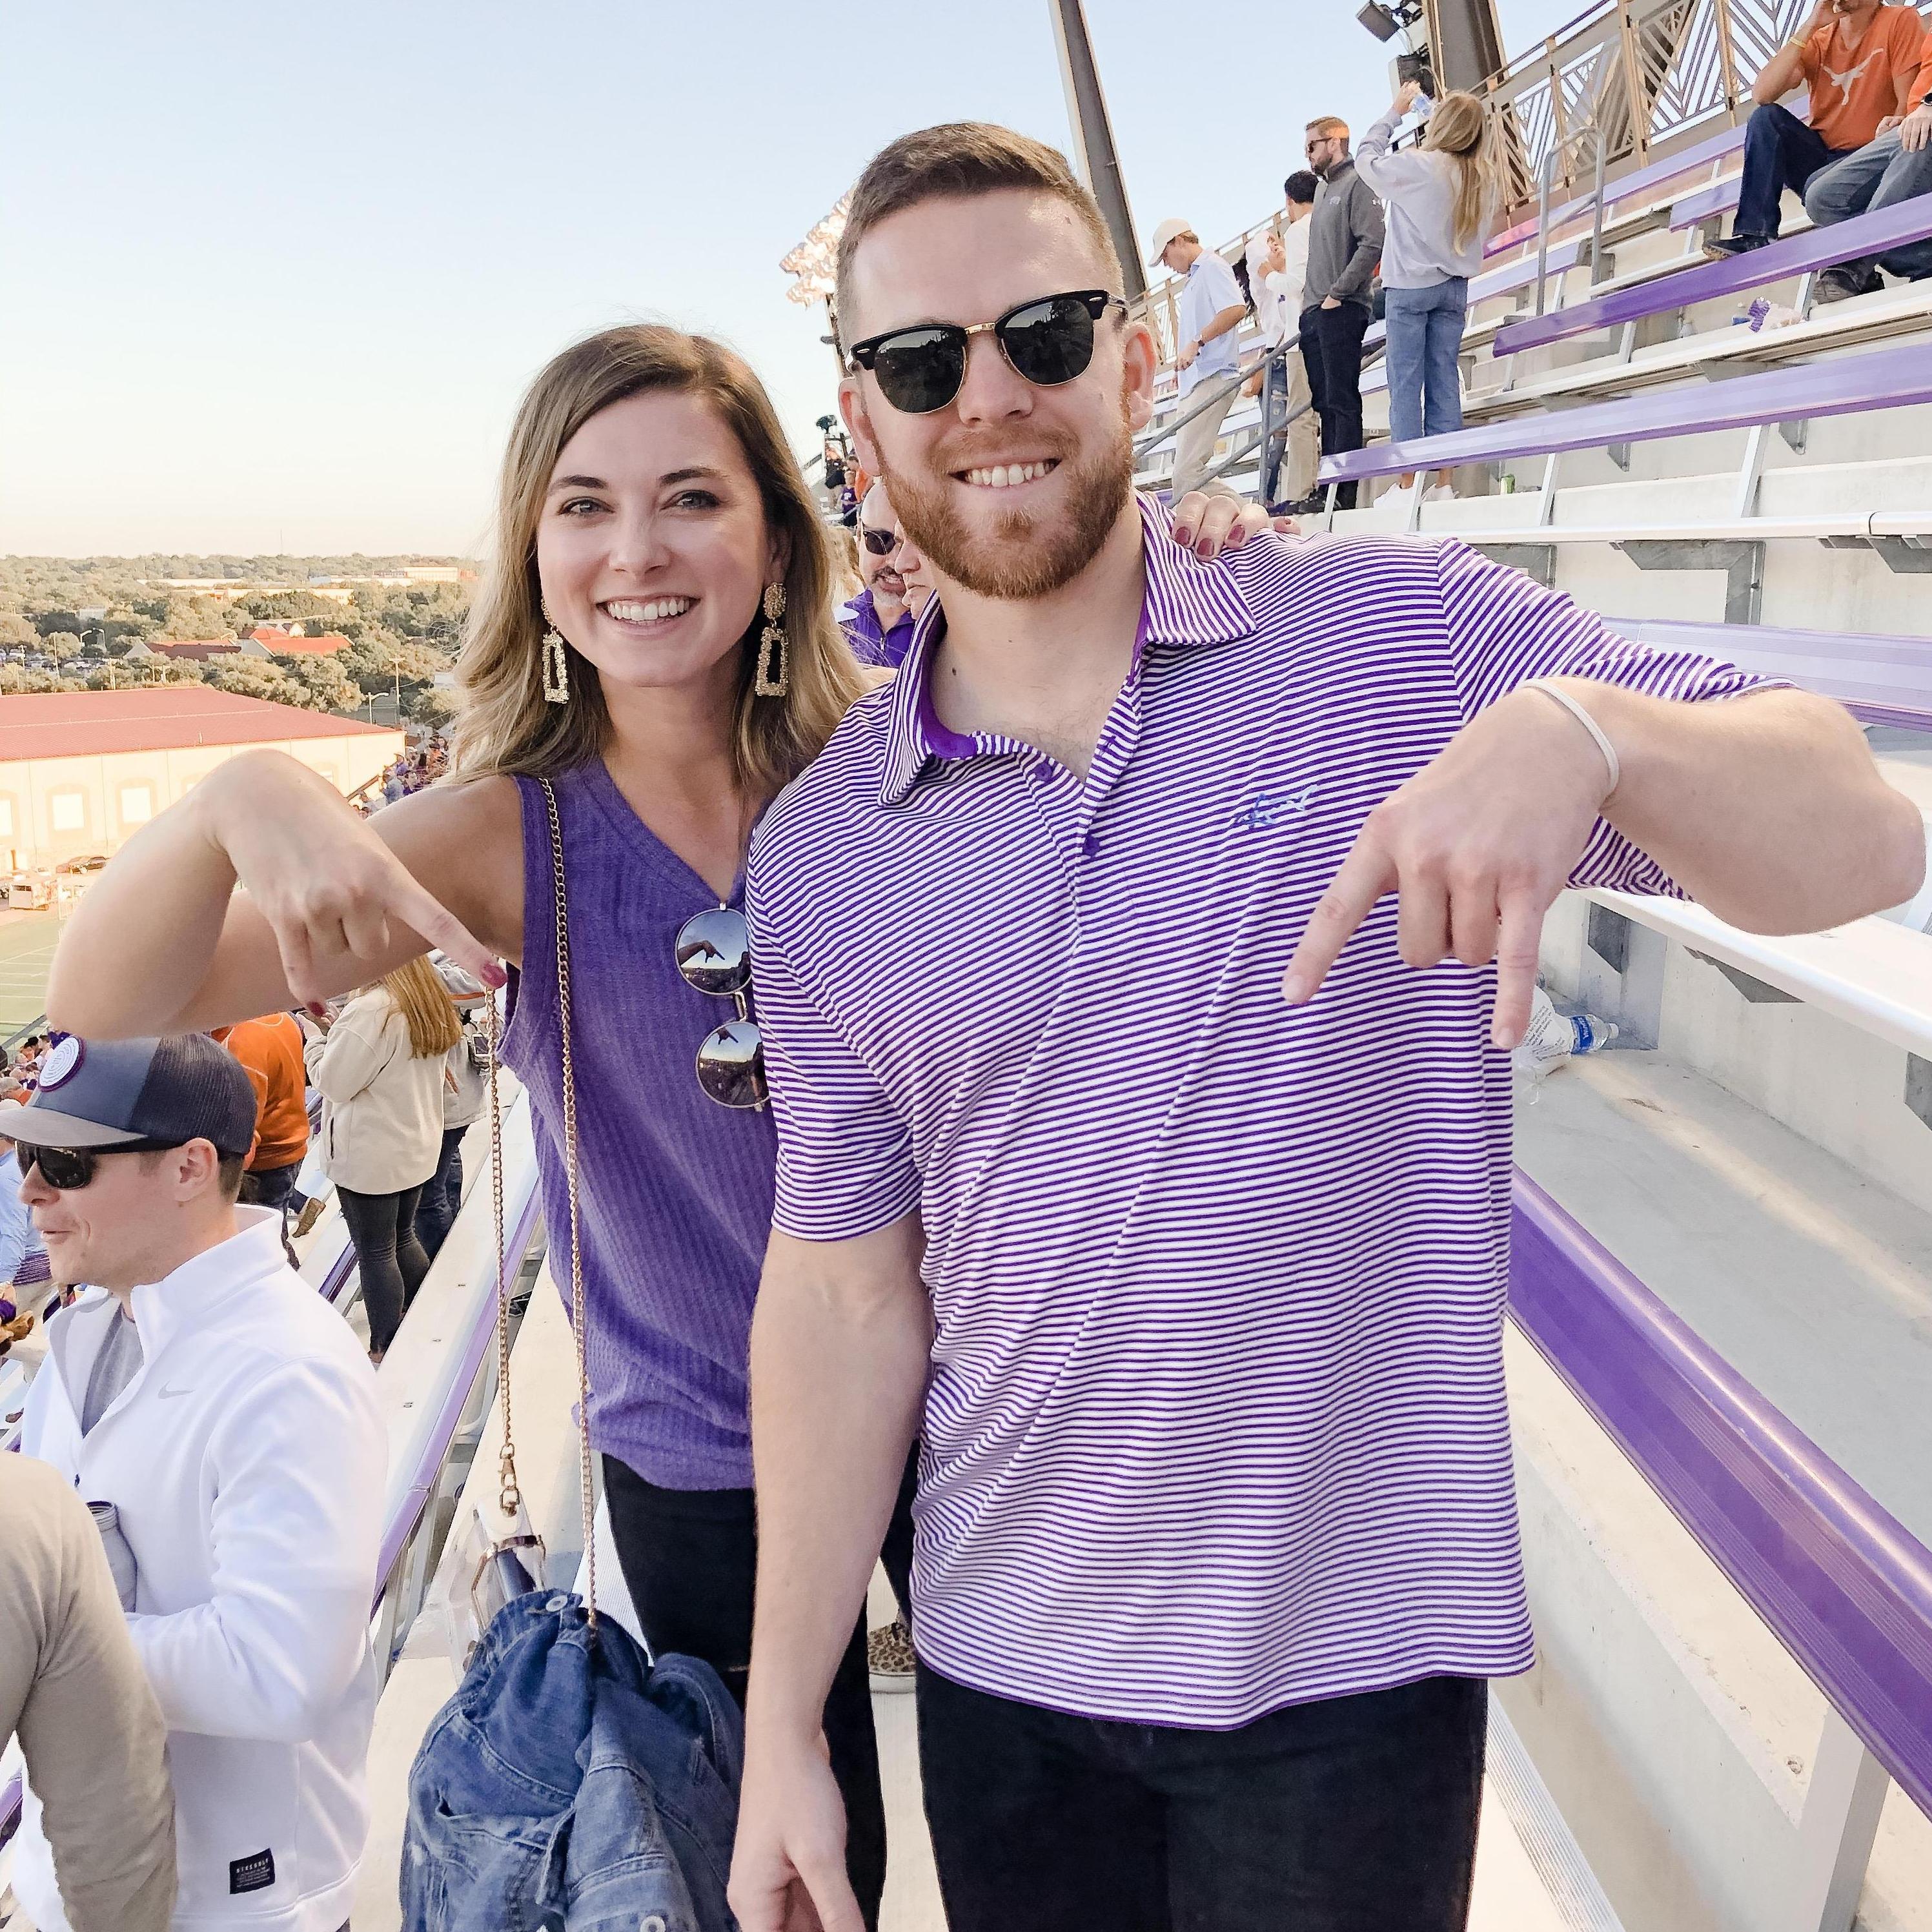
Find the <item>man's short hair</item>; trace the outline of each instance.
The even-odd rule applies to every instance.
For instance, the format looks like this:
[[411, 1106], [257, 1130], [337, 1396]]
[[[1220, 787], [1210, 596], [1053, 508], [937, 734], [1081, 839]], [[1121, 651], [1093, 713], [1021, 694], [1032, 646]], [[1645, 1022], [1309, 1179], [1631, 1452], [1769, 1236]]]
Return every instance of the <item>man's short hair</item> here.
[[1114, 242], [1096, 200], [1058, 150], [1010, 129], [992, 124], [968, 122], [938, 125], [902, 136], [872, 158], [853, 190], [838, 251], [836, 284], [842, 341], [850, 339], [844, 318], [849, 309], [852, 265], [859, 245], [870, 230], [891, 216], [928, 200], [968, 199], [998, 192], [1017, 190], [1050, 196], [1070, 208], [1092, 240], [1104, 265], [1103, 278], [1111, 293], [1120, 294], [1124, 284]]
[[1310, 204], [1314, 201], [1319, 187], [1318, 178], [1309, 170], [1300, 170], [1290, 173], [1284, 182], [1284, 195], [1286, 200], [1299, 205]]
[[1350, 130], [1348, 122], [1337, 116], [1326, 116], [1316, 118], [1306, 124], [1306, 133], [1318, 136], [1337, 137], [1346, 140], [1349, 138]]
[[[223, 1198], [231, 1204], [236, 1202], [242, 1191], [248, 1157], [246, 1154], [232, 1154], [218, 1150], [218, 1188]], [[152, 1170], [172, 1149], [163, 1148], [143, 1151], [141, 1156], [142, 1167]]]

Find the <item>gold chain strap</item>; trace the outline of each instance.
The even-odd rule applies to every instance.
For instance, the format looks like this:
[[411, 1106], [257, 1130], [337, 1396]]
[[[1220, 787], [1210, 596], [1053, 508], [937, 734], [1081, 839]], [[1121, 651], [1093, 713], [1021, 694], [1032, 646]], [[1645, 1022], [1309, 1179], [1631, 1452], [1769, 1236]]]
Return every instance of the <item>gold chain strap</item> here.
[[585, 1296], [581, 1259], [576, 1103], [572, 1053], [570, 958], [567, 922], [567, 891], [560, 815], [554, 788], [548, 778], [540, 779], [546, 801], [554, 868], [554, 898], [559, 1021], [562, 1064], [562, 1103], [565, 1167], [568, 1203], [572, 1317], [578, 1375], [580, 1466], [585, 1571], [584, 1598], [589, 1626], [594, 1632], [597, 1622], [592, 1459], [588, 1420], [590, 1393], [586, 1342]]
[[502, 1412], [503, 1438], [500, 1456], [500, 1509], [513, 1524], [518, 1516], [522, 1500], [517, 1476], [511, 1405], [508, 1258], [506, 1256], [502, 1125], [499, 1076], [500, 1028], [496, 1000], [493, 993], [487, 1003], [486, 1035], [489, 1054], [488, 1085], [490, 1132], [490, 1159], [496, 1272], [498, 1376]]

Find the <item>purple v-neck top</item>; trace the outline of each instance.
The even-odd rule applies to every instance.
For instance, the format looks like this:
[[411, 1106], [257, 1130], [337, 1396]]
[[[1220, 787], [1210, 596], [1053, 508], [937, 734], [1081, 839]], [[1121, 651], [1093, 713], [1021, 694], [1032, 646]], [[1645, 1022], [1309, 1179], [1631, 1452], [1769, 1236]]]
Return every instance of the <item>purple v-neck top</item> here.
[[[674, 936], [690, 915], [718, 902], [715, 892], [644, 824], [598, 759], [554, 779], [563, 830], [569, 915], [581, 1226], [592, 1443], [656, 1484], [693, 1490], [751, 1486], [746, 1355], [754, 1298], [772, 1222], [776, 1133], [770, 1112], [734, 1111], [712, 1101], [698, 1086], [694, 1063], [700, 1040], [734, 1013], [733, 1004], [686, 986], [673, 962]], [[531, 1096], [552, 1274], [567, 1299], [569, 1278], [552, 864], [542, 787], [520, 776], [526, 885], [523, 966], [502, 1052]]]

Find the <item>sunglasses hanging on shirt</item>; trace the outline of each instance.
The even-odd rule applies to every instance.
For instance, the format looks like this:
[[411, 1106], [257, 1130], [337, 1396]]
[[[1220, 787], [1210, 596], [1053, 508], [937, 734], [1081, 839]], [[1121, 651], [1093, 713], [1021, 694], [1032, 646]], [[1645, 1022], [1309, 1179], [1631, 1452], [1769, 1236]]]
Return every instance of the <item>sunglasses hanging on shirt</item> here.
[[762, 1108], [768, 1100], [760, 1030], [749, 1011], [748, 998], [752, 988], [752, 958], [748, 926], [742, 910], [722, 904], [694, 914], [680, 929], [674, 942], [674, 961], [685, 982], [703, 994], [734, 1000], [738, 1016], [716, 1028], [698, 1046], [696, 1064], [698, 1083], [710, 1099], [726, 1107], [743, 1109]]
[[872, 373], [886, 402], [903, 413], [926, 414], [944, 408], [955, 400], [963, 385], [971, 337], [992, 333], [1009, 365], [1035, 386], [1054, 387], [1072, 381], [1086, 371], [1093, 358], [1096, 322], [1111, 307], [1126, 310], [1126, 303], [1102, 289], [1048, 295], [1016, 306], [992, 322], [967, 325], [938, 322], [916, 325], [879, 334], [853, 344], [848, 354], [853, 367]]

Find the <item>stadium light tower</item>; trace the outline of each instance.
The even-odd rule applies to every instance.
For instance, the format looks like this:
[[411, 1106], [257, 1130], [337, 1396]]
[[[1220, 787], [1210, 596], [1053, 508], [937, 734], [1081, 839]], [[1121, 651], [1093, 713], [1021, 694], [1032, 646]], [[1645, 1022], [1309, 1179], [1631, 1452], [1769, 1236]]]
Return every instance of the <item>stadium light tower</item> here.
[[1442, 89], [1474, 89], [1502, 68], [1504, 58], [1494, 0], [1366, 0], [1355, 15], [1360, 25], [1384, 43], [1402, 35], [1412, 54], [1420, 56], [1426, 70], [1436, 77]]
[[1132, 218], [1081, 0], [1048, 0], [1064, 87], [1076, 169], [1099, 202], [1121, 263], [1129, 300], [1143, 296], [1146, 286], [1140, 243]]

